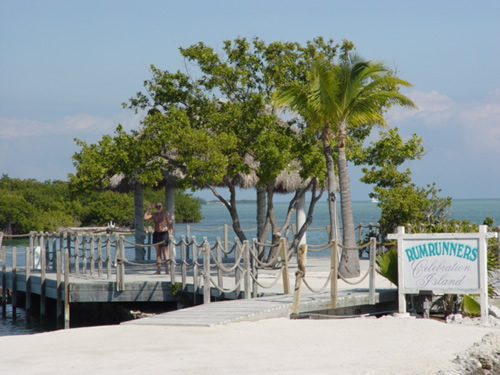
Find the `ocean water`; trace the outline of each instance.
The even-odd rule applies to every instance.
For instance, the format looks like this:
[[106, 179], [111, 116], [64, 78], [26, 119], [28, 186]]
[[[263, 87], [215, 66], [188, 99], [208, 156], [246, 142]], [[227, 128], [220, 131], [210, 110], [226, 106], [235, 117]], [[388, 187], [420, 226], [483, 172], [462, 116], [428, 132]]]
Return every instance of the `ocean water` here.
[[[500, 226], [500, 199], [465, 199], [461, 200], [454, 200], [450, 210], [452, 219], [466, 220], [476, 224], [482, 224], [486, 216], [494, 219], [494, 226]], [[220, 204], [202, 205], [204, 219], [200, 222], [189, 226], [189, 236], [195, 235], [199, 243], [205, 235], [211, 243], [217, 237], [223, 238], [225, 232], [221, 229], [225, 224], [229, 224], [229, 236], [231, 240], [235, 237], [231, 229], [231, 218], [226, 208]], [[11, 306], [7, 305], [6, 317], [0, 317], [0, 336], [9, 335], [31, 334], [45, 331], [48, 329], [35, 319], [28, 317], [23, 309], [17, 308], [14, 321]], [[313, 221], [307, 234], [307, 242], [311, 244], [317, 244], [326, 242], [327, 238], [325, 227], [329, 224], [328, 209], [326, 202], [319, 202], [316, 206], [313, 217]], [[377, 204], [369, 201], [355, 201], [353, 205], [354, 222], [356, 227], [377, 223], [380, 216], [380, 209]], [[256, 224], [256, 203], [238, 203], [238, 210], [242, 227], [245, 231], [247, 238], [251, 239], [255, 236]], [[278, 223], [281, 225], [285, 216], [289, 203], [276, 203], [275, 207]], [[188, 226], [180, 223], [176, 228], [176, 238], [188, 235]], [[290, 222], [295, 225], [295, 215]], [[23, 246], [17, 246], [21, 252]]]
[[[454, 201], [450, 210], [450, 219], [465, 220], [480, 225], [487, 216], [494, 219], [494, 226], [500, 226], [500, 199], [463, 199]], [[189, 236], [195, 235], [201, 242], [203, 235], [212, 243], [216, 237], [224, 238], [224, 230], [214, 230], [228, 224], [230, 228], [232, 221], [227, 209], [221, 204], [208, 204], [202, 206], [204, 219], [200, 222], [189, 226]], [[327, 202], [318, 202], [314, 208], [313, 221], [307, 234], [307, 242], [311, 244], [321, 244], [327, 241], [326, 228], [329, 224], [329, 215]], [[363, 233], [368, 231], [367, 227], [371, 224], [376, 224], [380, 217], [380, 209], [377, 204], [370, 201], [353, 201], [353, 215], [355, 228], [364, 227]], [[241, 225], [248, 239], [254, 238], [256, 233], [256, 203], [239, 203], [237, 207]], [[275, 208], [278, 225], [282, 225], [288, 208], [288, 202], [275, 203]], [[181, 224], [176, 227], [176, 237], [188, 234], [186, 225]], [[292, 224], [296, 223], [294, 214], [290, 222]], [[235, 236], [231, 229], [229, 236]]]

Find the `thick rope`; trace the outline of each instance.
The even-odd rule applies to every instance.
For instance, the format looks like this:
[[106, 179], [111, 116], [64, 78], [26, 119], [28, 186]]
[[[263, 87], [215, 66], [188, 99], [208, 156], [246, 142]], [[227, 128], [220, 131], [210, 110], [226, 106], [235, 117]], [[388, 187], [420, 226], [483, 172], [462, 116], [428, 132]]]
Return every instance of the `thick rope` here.
[[306, 286], [311, 292], [316, 293], [321, 293], [325, 290], [329, 283], [332, 276], [332, 270], [330, 270], [330, 272], [326, 281], [322, 288], [321, 288], [317, 290], [311, 287], [308, 283], [305, 277], [302, 278], [303, 281]]
[[[316, 245], [309, 245], [308, 243], [308, 252], [321, 252], [331, 247], [331, 244], [329, 242], [325, 243]], [[315, 249], [314, 247], [320, 247]]]
[[222, 264], [218, 262], [218, 261], [211, 250], [210, 253], [210, 257], [214, 262], [216, 267], [220, 268], [224, 273], [230, 273], [234, 271], [237, 268], [243, 257], [243, 252], [241, 252], [239, 258], [236, 260], [235, 258], [235, 263], [233, 267], [229, 268], [227, 268]]
[[210, 281], [211, 284], [218, 290], [222, 293], [230, 293], [235, 291], [239, 288], [241, 284], [244, 279], [243, 277], [246, 272], [244, 270], [242, 276], [238, 282], [235, 286], [235, 287], [231, 289], [227, 289], [221, 288], [216, 284], [211, 276], [209, 277]]
[[368, 275], [369, 275], [373, 268], [373, 266], [370, 266], [365, 274], [361, 279], [356, 282], [349, 281], [349, 280], [345, 278], [341, 275], [340, 274], [338, 275], [340, 279], [341, 279], [345, 282], [350, 285], [355, 285], [359, 284], [365, 280]]
[[[262, 267], [273, 267], [278, 263], [277, 261], [279, 254], [279, 252], [277, 252], [269, 262], [266, 262], [259, 260], [258, 256], [259, 255], [254, 252], [254, 247], [250, 247], [249, 249], [251, 255], [258, 265]], [[277, 246], [272, 246], [275, 247]]]
[[259, 286], [265, 289], [267, 289], [271, 288], [275, 285], [276, 285], [282, 275], [283, 269], [284, 268], [280, 268], [278, 273], [273, 282], [269, 285], [264, 285], [258, 281], [258, 280], [253, 273], [250, 273], [252, 280]]

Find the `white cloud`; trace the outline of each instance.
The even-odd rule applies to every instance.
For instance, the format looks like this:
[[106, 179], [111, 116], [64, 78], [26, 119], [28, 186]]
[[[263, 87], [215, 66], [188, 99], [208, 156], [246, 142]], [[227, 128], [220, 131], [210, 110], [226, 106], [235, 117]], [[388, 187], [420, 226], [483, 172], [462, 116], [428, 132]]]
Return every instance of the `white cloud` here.
[[28, 119], [6, 118], [0, 118], [0, 138], [9, 139], [23, 137], [30, 137], [39, 135], [47, 132], [52, 131], [52, 125], [47, 123], [29, 120]]
[[485, 102], [471, 104], [463, 108], [460, 112], [459, 119], [464, 131], [464, 139], [469, 149], [479, 152], [492, 152], [500, 156], [500, 89], [497, 89], [489, 96]]
[[387, 115], [389, 123], [397, 123], [409, 119], [417, 119], [423, 123], [423, 124], [435, 126], [444, 124], [452, 117], [455, 104], [449, 96], [441, 94], [434, 90], [428, 93], [426, 93], [419, 91], [413, 91], [406, 95], [417, 105], [418, 109], [408, 109], [396, 106], [392, 108]]
[[32, 137], [43, 135], [58, 135], [70, 134], [77, 137], [87, 134], [104, 135], [113, 133], [117, 125], [121, 123], [125, 130], [137, 129], [139, 125], [141, 116], [140, 114], [136, 115], [130, 111], [124, 111], [110, 118], [88, 115], [90, 114], [83, 114], [68, 116], [54, 122], [44, 122], [21, 118], [10, 118], [0, 117], [0, 139], [8, 139]]
[[407, 94], [418, 106], [420, 110], [409, 110], [396, 107], [390, 110], [387, 116], [389, 124], [402, 128], [406, 126], [415, 127], [425, 126], [426, 137], [433, 138], [432, 130], [436, 131], [433, 137], [443, 136], [437, 130], [446, 130], [457, 139], [461, 139], [466, 148], [464, 151], [482, 154], [490, 151], [499, 156], [500, 152], [500, 89], [497, 89], [485, 98], [475, 102], [468, 101], [456, 102], [448, 96], [434, 91], [427, 93], [416, 91]]

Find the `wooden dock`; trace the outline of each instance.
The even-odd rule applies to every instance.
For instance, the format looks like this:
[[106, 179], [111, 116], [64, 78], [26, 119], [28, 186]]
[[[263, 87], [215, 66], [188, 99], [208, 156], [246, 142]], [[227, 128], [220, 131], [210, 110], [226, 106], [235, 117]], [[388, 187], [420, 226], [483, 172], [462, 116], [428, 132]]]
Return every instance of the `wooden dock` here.
[[[211, 303], [182, 309], [126, 322], [121, 324], [175, 326], [210, 326], [247, 321], [255, 321], [265, 319], [283, 317], [288, 318], [292, 317], [293, 294], [260, 297], [251, 299], [230, 300]], [[373, 313], [384, 311], [376, 307], [380, 304], [386, 306], [392, 303], [396, 306], [397, 290], [377, 290], [375, 306], [369, 304], [369, 292], [360, 290], [341, 291], [338, 296], [336, 309], [330, 309], [330, 293], [322, 293], [314, 296], [310, 295], [301, 299], [298, 316], [347, 315]]]
[[[12, 306], [31, 309], [31, 297], [35, 295], [40, 297], [40, 317], [46, 318], [46, 300], [53, 300], [56, 304], [56, 320], [69, 329], [70, 305], [74, 303], [118, 303], [187, 302], [195, 306], [130, 322], [126, 324], [212, 325], [245, 320], [253, 320], [310, 313], [321, 314], [348, 314], [375, 311], [375, 307], [396, 301], [395, 287], [374, 272], [374, 257], [370, 260], [361, 260], [361, 270], [362, 280], [356, 285], [331, 277], [333, 267], [329, 260], [336, 257], [316, 256], [307, 258], [307, 273], [301, 288], [296, 287], [296, 273], [299, 268], [297, 258], [285, 259], [286, 244], [280, 245], [281, 256], [274, 267], [259, 266], [255, 258], [256, 251], [247, 242], [235, 248], [232, 259], [226, 258], [221, 246], [204, 243], [195, 248], [192, 243], [180, 242], [170, 246], [171, 254], [179, 254], [169, 265], [170, 274], [155, 275], [156, 265], [150, 261], [137, 263], [126, 260], [123, 243], [119, 237], [113, 241], [114, 251], [108, 251], [111, 247], [109, 239], [105, 242], [81, 241], [75, 236], [73, 246], [61, 247], [50, 253], [45, 251], [52, 246], [42, 245], [41, 264], [38, 268], [29, 262], [33, 259], [32, 247], [28, 248], [23, 262], [15, 261], [19, 254], [14, 251], [10, 253], [3, 249], [0, 273], [4, 310], [8, 291], [12, 292]], [[185, 254], [188, 246], [192, 246], [192, 260]], [[336, 304], [332, 304], [332, 290], [336, 292]], [[7, 254], [12, 258], [12, 265], [7, 267]], [[375, 246], [369, 251], [375, 254]], [[68, 248], [76, 249], [70, 254]], [[59, 239], [55, 244], [64, 242]]]

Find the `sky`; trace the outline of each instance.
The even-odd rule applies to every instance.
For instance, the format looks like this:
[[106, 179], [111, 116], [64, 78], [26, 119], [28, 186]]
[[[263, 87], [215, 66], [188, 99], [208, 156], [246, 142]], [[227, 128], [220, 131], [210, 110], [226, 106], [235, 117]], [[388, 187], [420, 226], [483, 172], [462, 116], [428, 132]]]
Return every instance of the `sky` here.
[[[57, 1], [53, 0], [0, 0], [0, 172], [12, 178], [46, 180], [67, 180], [68, 174], [76, 172], [71, 158], [79, 149], [74, 138], [95, 144], [104, 135], [112, 135], [117, 125], [122, 124], [126, 130], [139, 129], [141, 117], [121, 105], [143, 88], [143, 82], [151, 77], [148, 67], [152, 64], [161, 69], [173, 71], [186, 68], [178, 48], [201, 42], [220, 50], [225, 40], [258, 37], [268, 43], [278, 41], [306, 42], [318, 36], [341, 42], [344, 38], [353, 42], [359, 55], [366, 59], [381, 61], [414, 86], [404, 91], [418, 106], [418, 110], [393, 109], [386, 116], [389, 126], [398, 128], [405, 140], [415, 133], [422, 138], [426, 152], [422, 160], [408, 163], [414, 183], [421, 187], [435, 182], [442, 195], [458, 199], [481, 198], [500, 198], [500, 6], [499, 0], [470, 1], [460, 0], [420, 1], [386, 0], [367, 1], [303, 0], [202, 1], [116, 0]], [[361, 171], [350, 164], [352, 200], [366, 200], [373, 187], [360, 183]], [[255, 191], [242, 191], [239, 199], [255, 199]], [[209, 192], [194, 193], [206, 199], [215, 199]]]

